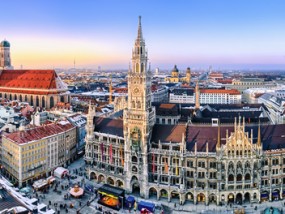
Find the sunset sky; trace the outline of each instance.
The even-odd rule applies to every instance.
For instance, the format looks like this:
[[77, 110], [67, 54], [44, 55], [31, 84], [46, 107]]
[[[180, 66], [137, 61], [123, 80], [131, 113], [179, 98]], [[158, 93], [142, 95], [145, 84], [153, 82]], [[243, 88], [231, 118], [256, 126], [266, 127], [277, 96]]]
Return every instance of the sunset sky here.
[[104, 69], [127, 69], [131, 58], [131, 51], [137, 31], [138, 16], [142, 15], [142, 23], [143, 33], [149, 52], [149, 59], [153, 67], [159, 67], [165, 69], [171, 69], [175, 63], [179, 68], [184, 69], [188, 66], [193, 68], [213, 66], [219, 68], [260, 68], [269, 69], [274, 68], [285, 69], [285, 1], [237, 0], [215, 0], [186, 0], [182, 1], [148, 0], [135, 1], [101, 0], [50, 0], [46, 1], [32, 0], [10, 0], [1, 2], [1, 23], [0, 38], [8, 40], [11, 44], [12, 63], [16, 69], [21, 65], [25, 68], [67, 68], [72, 67], [75, 58], [77, 68], [96, 68], [100, 66]]

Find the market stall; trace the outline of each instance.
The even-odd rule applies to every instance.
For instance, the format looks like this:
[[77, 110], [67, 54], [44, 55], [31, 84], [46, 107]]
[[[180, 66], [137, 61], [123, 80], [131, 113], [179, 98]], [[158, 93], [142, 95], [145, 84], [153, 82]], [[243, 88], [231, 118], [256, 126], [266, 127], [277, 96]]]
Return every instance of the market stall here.
[[125, 190], [124, 190], [120, 188], [111, 186], [107, 184], [105, 184], [99, 188], [98, 191], [98, 197], [99, 195], [98, 203], [111, 208], [118, 210], [120, 210], [120, 209], [124, 203], [125, 197]]

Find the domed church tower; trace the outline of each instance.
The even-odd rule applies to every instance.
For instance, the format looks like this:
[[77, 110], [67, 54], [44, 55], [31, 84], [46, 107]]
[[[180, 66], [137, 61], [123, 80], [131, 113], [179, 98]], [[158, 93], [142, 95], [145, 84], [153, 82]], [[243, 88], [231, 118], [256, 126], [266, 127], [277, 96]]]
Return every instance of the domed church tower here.
[[151, 72], [148, 68], [148, 59], [145, 44], [142, 33], [141, 21], [141, 17], [139, 17], [138, 32], [137, 38], [136, 38], [132, 54], [132, 66], [128, 72], [128, 101], [127, 108], [124, 112], [124, 124], [125, 152], [125, 157], [124, 170], [126, 175], [125, 180], [125, 187], [128, 192], [137, 192], [143, 197], [147, 197], [148, 175], [148, 153], [149, 143], [153, 126], [155, 121], [155, 111], [151, 104]]
[[10, 50], [10, 43], [6, 40], [5, 40], [0, 43], [0, 69], [11, 69], [11, 65]]

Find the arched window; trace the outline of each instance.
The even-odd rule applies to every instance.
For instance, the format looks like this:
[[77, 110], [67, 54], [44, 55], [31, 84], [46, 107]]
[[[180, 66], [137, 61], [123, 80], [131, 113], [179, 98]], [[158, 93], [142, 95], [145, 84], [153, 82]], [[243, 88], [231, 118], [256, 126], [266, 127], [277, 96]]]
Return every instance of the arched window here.
[[42, 97], [42, 106], [44, 109], [45, 105], [45, 97]]
[[34, 104], [33, 100], [33, 96], [30, 97], [30, 103], [32, 107]]
[[21, 94], [19, 97], [19, 98], [21, 102], [23, 101], [22, 96]]
[[12, 100], [12, 95], [10, 93], [9, 99]]
[[28, 98], [26, 94], [25, 97], [25, 102], [28, 102]]
[[50, 98], [50, 108], [54, 107], [54, 99], [52, 95]]
[[39, 107], [39, 98], [40, 97], [36, 96], [36, 106]]
[[135, 101], [132, 101], [132, 108], [135, 108]]
[[17, 95], [15, 93], [14, 98], [14, 100], [17, 100]]
[[140, 109], [141, 107], [141, 102], [139, 100], [137, 103], [137, 108]]
[[145, 64], [141, 63], [141, 72], [144, 72], [144, 65]]
[[139, 63], [136, 63], [136, 72], [139, 72]]

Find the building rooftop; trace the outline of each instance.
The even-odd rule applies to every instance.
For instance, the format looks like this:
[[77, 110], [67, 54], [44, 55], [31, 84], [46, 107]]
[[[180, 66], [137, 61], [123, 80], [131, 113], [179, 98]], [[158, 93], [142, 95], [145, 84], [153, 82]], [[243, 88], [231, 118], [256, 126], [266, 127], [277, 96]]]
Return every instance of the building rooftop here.
[[66, 121], [60, 121], [60, 122], [44, 125], [23, 131], [19, 131], [8, 134], [4, 134], [4, 137], [15, 143], [19, 144], [23, 144], [28, 143], [32, 141], [38, 140], [67, 131], [75, 127], [70, 122]]

